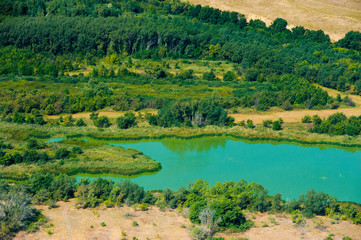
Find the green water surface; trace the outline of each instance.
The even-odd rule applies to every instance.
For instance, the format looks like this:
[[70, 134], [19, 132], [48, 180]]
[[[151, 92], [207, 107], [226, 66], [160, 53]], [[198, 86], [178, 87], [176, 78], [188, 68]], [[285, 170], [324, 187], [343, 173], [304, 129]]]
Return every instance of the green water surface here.
[[[252, 143], [246, 143], [242, 141], [229, 139], [222, 137], [209, 137], [189, 140], [173, 139], [167, 139], [156, 141], [147, 141], [111, 143], [111, 145], [137, 149], [162, 164], [162, 170], [156, 174], [139, 176], [130, 180], [137, 183], [147, 189], [163, 189], [167, 187], [176, 189], [200, 178], [206, 180], [212, 185], [218, 182], [246, 180], [246, 181], [259, 183], [269, 190], [270, 194], [281, 193], [285, 199], [296, 199], [300, 194], [312, 189], [330, 194], [342, 201], [350, 201], [361, 203], [361, 151], [352, 152], [339, 149], [329, 148], [322, 150], [318, 147], [303, 147], [290, 144]], [[123, 178], [109, 177], [114, 180], [119, 181]]]

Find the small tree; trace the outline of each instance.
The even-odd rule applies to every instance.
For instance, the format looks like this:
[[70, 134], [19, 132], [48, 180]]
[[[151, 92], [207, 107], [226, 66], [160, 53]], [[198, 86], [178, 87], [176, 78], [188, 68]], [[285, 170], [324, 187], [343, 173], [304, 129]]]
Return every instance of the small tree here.
[[271, 128], [272, 126], [272, 120], [264, 120], [263, 122], [263, 126], [267, 128]]
[[93, 119], [93, 123], [96, 127], [101, 128], [108, 128], [111, 124], [109, 118], [105, 116], [100, 116], [102, 117], [99, 117], [94, 120]]
[[128, 112], [122, 117], [120, 117], [116, 120], [118, 128], [123, 129], [127, 129], [132, 127], [136, 125], [136, 118], [133, 112]]
[[214, 209], [210, 209], [207, 205], [207, 207], [201, 210], [199, 216], [199, 218], [201, 222], [205, 227], [206, 231], [206, 234], [209, 236], [213, 235], [213, 234], [218, 226], [219, 222], [221, 221], [221, 217], [217, 218], [217, 219], [215, 218], [216, 212]]
[[247, 122], [247, 128], [255, 128], [255, 125], [254, 125], [252, 120], [248, 119]]
[[234, 81], [238, 78], [237, 77], [236, 73], [235, 73], [231, 71], [226, 71], [228, 72], [224, 73], [223, 77], [223, 81]]
[[320, 125], [322, 123], [322, 119], [317, 115], [314, 115], [312, 118], [312, 120], [315, 126], [316, 125]]
[[294, 210], [291, 214], [291, 219], [294, 224], [295, 222], [295, 225], [304, 225], [306, 222], [300, 210], [296, 209], [298, 210]]
[[207, 72], [203, 74], [203, 80], [213, 81], [218, 80], [219, 80], [215, 75], [212, 69], [210, 72]]
[[312, 121], [311, 116], [310, 115], [306, 115], [302, 118], [301, 122], [304, 123], [311, 123]]
[[282, 129], [282, 125], [280, 121], [278, 119], [276, 122], [275, 120], [272, 124], [272, 129], [276, 131], [278, 131]]
[[81, 118], [76, 121], [76, 126], [80, 127], [87, 126], [83, 119]]

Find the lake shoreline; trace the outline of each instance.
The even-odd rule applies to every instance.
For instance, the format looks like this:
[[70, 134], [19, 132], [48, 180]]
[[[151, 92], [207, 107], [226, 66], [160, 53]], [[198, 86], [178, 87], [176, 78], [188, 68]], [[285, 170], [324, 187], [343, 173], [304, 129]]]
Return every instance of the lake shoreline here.
[[118, 129], [114, 126], [106, 129], [100, 129], [88, 127], [70, 127], [56, 126], [56, 127], [25, 124], [20, 125], [14, 123], [0, 122], [0, 131], [13, 135], [12, 138], [21, 140], [31, 138], [43, 139], [58, 138], [70, 139], [89, 138], [96, 141], [120, 141], [159, 140], [167, 138], [186, 139], [190, 139], [206, 137], [227, 137], [253, 142], [264, 142], [280, 144], [292, 144], [304, 146], [316, 146], [322, 149], [331, 147], [332, 148], [343, 149], [349, 151], [361, 150], [361, 136], [352, 137], [347, 135], [335, 136], [313, 133], [309, 132], [307, 124], [295, 123], [285, 123], [282, 131], [277, 131], [258, 125], [252, 129], [239, 126], [229, 127], [208, 126], [200, 128], [194, 128], [176, 127], [166, 128], [150, 126], [148, 127], [139, 127], [122, 130]]

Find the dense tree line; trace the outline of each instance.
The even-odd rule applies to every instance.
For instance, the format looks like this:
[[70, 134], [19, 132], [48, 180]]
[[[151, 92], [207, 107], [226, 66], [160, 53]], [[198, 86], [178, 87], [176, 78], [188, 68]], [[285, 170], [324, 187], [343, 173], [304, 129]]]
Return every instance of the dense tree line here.
[[17, 230], [33, 227], [32, 222], [37, 223], [40, 218], [33, 218], [39, 213], [32, 207], [31, 203], [40, 204], [47, 204], [51, 207], [55, 206], [57, 201], [77, 197], [76, 206], [80, 208], [93, 208], [103, 204], [108, 207], [127, 205], [134, 205], [144, 211], [150, 205], [155, 205], [162, 209], [166, 207], [184, 209], [189, 209], [188, 217], [192, 223], [197, 224], [192, 234], [201, 234], [205, 238], [220, 230], [229, 230], [236, 231], [248, 229], [252, 224], [250, 220], [246, 220], [243, 211], [247, 210], [261, 212], [299, 212], [308, 218], [316, 215], [320, 215], [351, 220], [356, 224], [361, 224], [361, 214], [353, 204], [340, 204], [337, 199], [329, 195], [311, 190], [306, 195], [301, 195], [299, 199], [285, 202], [279, 193], [271, 197], [261, 185], [244, 181], [219, 183], [211, 187], [205, 180], [197, 180], [186, 188], [182, 187], [174, 192], [167, 187], [159, 194], [147, 191], [138, 185], [127, 180], [116, 183], [111, 180], [98, 178], [94, 180], [84, 179], [76, 182], [74, 178], [64, 175], [55, 176], [49, 173], [33, 174], [27, 182], [14, 185], [9, 185], [5, 180], [0, 180], [0, 211], [6, 214], [0, 214], [1, 227], [0, 232], [2, 239], [9, 239]]
[[158, 112], [157, 116], [153, 116], [151, 115], [147, 116], [148, 120], [151, 125], [156, 125], [164, 127], [179, 126], [194, 126], [217, 125], [225, 125], [232, 126], [234, 121], [231, 117], [227, 117], [227, 112], [217, 102], [210, 98], [203, 98], [199, 100], [187, 101], [177, 101], [171, 102], [163, 106]]
[[[79, 68], [79, 61], [71, 62], [68, 57], [61, 55], [73, 53], [80, 54], [89, 64], [94, 63], [94, 57], [100, 57], [113, 54], [129, 54], [141, 58], [156, 58], [171, 57], [225, 59], [240, 64], [240, 71], [249, 81], [262, 81], [262, 77], [272, 74], [278, 75], [291, 73], [319, 83], [324, 86], [344, 91], [351, 90], [357, 94], [361, 89], [361, 69], [356, 63], [361, 60], [359, 54], [344, 48], [336, 48], [327, 41], [322, 39], [318, 45], [311, 37], [307, 37], [307, 31], [299, 27], [291, 31], [284, 28], [285, 22], [279, 19], [263, 31], [259, 31], [259, 26], [250, 23], [245, 29], [240, 29], [228, 24], [208, 25], [198, 21], [191, 21], [184, 17], [167, 18], [161, 15], [140, 15], [136, 17], [126, 16], [106, 18], [77, 17], [71, 18], [55, 16], [56, 17], [13, 18], [5, 19], [0, 25], [1, 44], [4, 46], [13, 45], [20, 49], [29, 48], [35, 53], [45, 51], [56, 56], [54, 61], [42, 54], [42, 62], [36, 66], [36, 61], [21, 56], [35, 55], [24, 50], [17, 50], [20, 59], [19, 63], [6, 57], [2, 60], [5, 64], [1, 68], [2, 73], [14, 73], [22, 75], [47, 74], [51, 76], [56, 76], [69, 69]], [[335, 45], [357, 49], [358, 35], [353, 33]], [[4, 51], [4, 56], [8, 55], [9, 49]]]
[[[34, 60], [23, 60], [18, 63], [8, 58], [6, 64], [1, 64], [0, 73], [14, 73], [22, 75], [47, 74], [54, 77], [69, 69], [77, 69], [80, 65], [78, 60], [71, 64], [68, 54], [78, 54], [89, 63], [94, 63], [94, 57], [109, 56], [113, 54], [128, 54], [141, 58], [156, 58], [171, 57], [225, 59], [241, 64], [241, 73], [248, 79], [259, 80], [270, 73], [278, 75], [291, 73], [303, 77], [312, 82], [317, 82], [324, 86], [344, 91], [361, 92], [361, 68], [357, 63], [361, 57], [356, 51], [361, 49], [360, 45], [361, 34], [357, 32], [350, 32], [336, 44], [331, 44], [328, 36], [321, 31], [312, 31], [299, 26], [288, 31], [285, 19], [276, 19], [268, 28], [261, 20], [252, 20], [248, 22], [238, 13], [223, 11], [206, 6], [194, 5], [177, 1], [111, 1], [65, 1], [57, 0], [47, 1], [39, 0], [35, 1], [19, 0], [15, 1], [1, 0], [0, 5], [3, 13], [14, 16], [24, 15], [37, 17], [26, 17], [6, 18], [0, 25], [1, 44], [4, 46], [13, 45], [20, 49], [29, 48], [36, 53], [45, 51], [56, 56], [54, 57], [35, 56]], [[43, 58], [38, 65], [35, 64], [38, 57]], [[132, 12], [138, 15], [122, 14], [125, 12]], [[24, 51], [25, 56], [34, 54]], [[168, 18], [169, 13], [177, 16]]]
[[121, 15], [125, 13], [133, 13], [137, 14], [142, 13], [151, 13], [183, 15], [191, 18], [195, 18], [213, 24], [218, 24], [231, 23], [243, 27], [247, 25], [247, 23], [243, 15], [241, 15], [235, 12], [223, 11], [208, 6], [194, 5], [185, 2], [170, 0], [153, 0], [149, 1], [141, 0], [136, 1], [132, 0], [124, 0], [120, 1], [110, 0], [95, 0], [97, 1], [83, 0], [79, 1], [75, 0], [66, 1], [62, 0], [35, 0], [17, 0], [13, 1], [7, 0], [0, 0], [0, 7], [1, 13], [5, 15], [16, 16], [26, 15], [29, 16], [54, 16], [58, 15], [71, 17], [80, 16], [103, 17], [112, 17]]
[[313, 127], [309, 130], [312, 132], [325, 134], [336, 135], [345, 135], [356, 136], [360, 134], [361, 130], [361, 116], [357, 117], [356, 116], [352, 116], [348, 118], [342, 113], [336, 113], [326, 118], [328, 119], [323, 120], [319, 117], [317, 115], [313, 116], [312, 121], [310, 117], [309, 120], [303, 122], [313, 122]]

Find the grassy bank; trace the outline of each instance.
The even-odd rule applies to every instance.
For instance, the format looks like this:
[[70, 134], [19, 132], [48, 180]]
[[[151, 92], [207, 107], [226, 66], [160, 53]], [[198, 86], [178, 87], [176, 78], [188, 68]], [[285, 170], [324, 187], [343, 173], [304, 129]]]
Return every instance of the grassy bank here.
[[[30, 175], [34, 173], [40, 173], [45, 172], [58, 174], [65, 173], [72, 175], [81, 173], [94, 174], [112, 174], [120, 176], [130, 176], [148, 173], [158, 172], [161, 168], [161, 164], [155, 161], [138, 150], [112, 146], [97, 142], [86, 142], [79, 140], [70, 140], [70, 141], [47, 143], [44, 149], [37, 150], [38, 152], [45, 153], [51, 158], [47, 160], [39, 162], [23, 162], [6, 166], [0, 164], [0, 176], [10, 180], [24, 180]], [[35, 130], [28, 129], [27, 134], [25, 130], [14, 129], [14, 126], [12, 131], [0, 128], [1, 139], [13, 146], [13, 149], [7, 151], [10, 153], [22, 153], [28, 151], [26, 146], [28, 137], [41, 136], [39, 137], [47, 136]], [[55, 157], [57, 150], [62, 149], [66, 149], [70, 152], [75, 147], [80, 147], [82, 153], [78, 154], [71, 153], [69, 156], [59, 158]], [[39, 142], [44, 142], [42, 138]], [[8, 133], [13, 131], [13, 134]]]
[[[166, 138], [177, 138], [186, 139], [215, 136], [224, 136], [250, 142], [270, 142], [275, 144], [282, 143], [288, 143], [309, 146], [317, 146], [321, 148], [333, 147], [353, 151], [361, 148], [361, 137], [341, 136], [333, 136], [322, 134], [311, 133], [307, 131], [307, 125], [299, 123], [285, 123], [282, 131], [274, 131], [268, 128], [258, 125], [253, 129], [241, 127], [242, 126], [228, 127], [209, 126], [202, 128], [184, 128], [180, 127], [166, 128], [146, 126], [139, 127], [123, 130], [118, 129], [114, 126], [106, 129], [101, 129], [82, 127], [66, 127], [58, 126], [54, 127], [29, 125], [19, 125], [11, 123], [0, 122], [0, 137], [11, 142], [12, 141], [34, 137], [42, 139], [47, 138], [62, 137], [66, 139], [79, 139], [83, 138], [92, 139], [92, 143], [96, 142], [101, 143], [105, 141], [147, 140], [154, 140]], [[79, 142], [76, 144], [91, 144], [84, 142]]]

